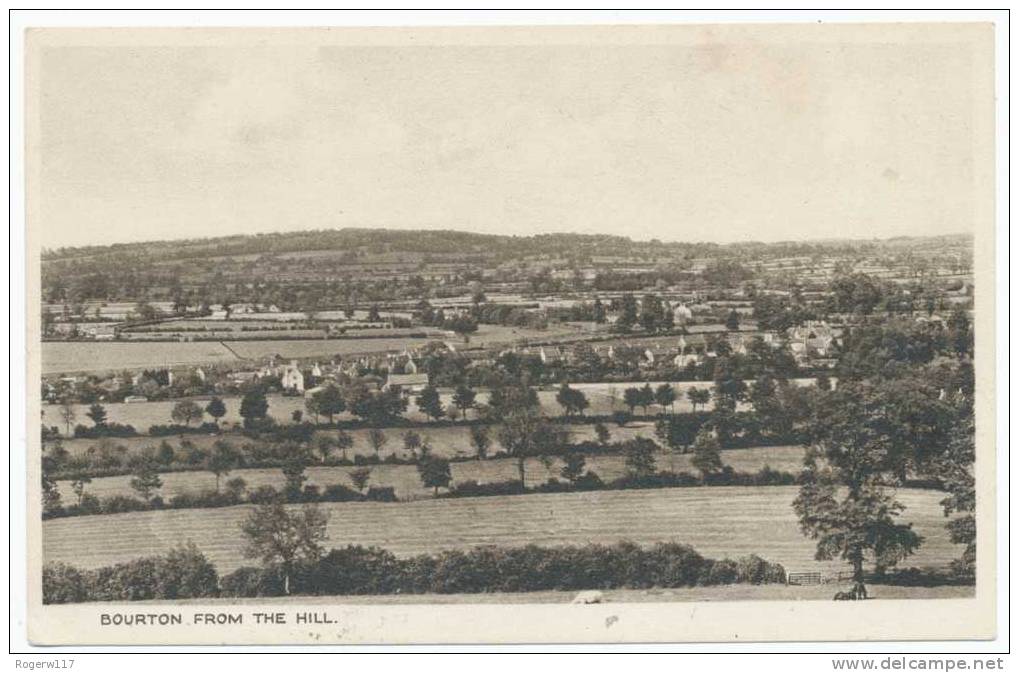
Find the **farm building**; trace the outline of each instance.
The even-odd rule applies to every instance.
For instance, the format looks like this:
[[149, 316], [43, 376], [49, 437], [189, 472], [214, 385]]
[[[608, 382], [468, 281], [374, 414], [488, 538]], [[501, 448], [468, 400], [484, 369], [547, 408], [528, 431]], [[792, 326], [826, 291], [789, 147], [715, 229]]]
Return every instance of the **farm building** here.
[[429, 377], [427, 373], [412, 373], [410, 374], [390, 374], [387, 379], [384, 388], [387, 389], [393, 386], [398, 386], [405, 391], [412, 392], [419, 392], [429, 385]]

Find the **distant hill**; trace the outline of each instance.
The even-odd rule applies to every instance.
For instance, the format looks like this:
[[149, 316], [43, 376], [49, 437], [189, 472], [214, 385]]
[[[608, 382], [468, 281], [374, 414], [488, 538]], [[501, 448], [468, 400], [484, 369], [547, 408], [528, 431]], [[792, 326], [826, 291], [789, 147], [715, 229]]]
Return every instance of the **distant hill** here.
[[396, 252], [414, 252], [428, 254], [482, 253], [499, 256], [563, 254], [570, 257], [593, 255], [634, 255], [735, 256], [767, 250], [774, 255], [799, 255], [816, 253], [828, 249], [839, 251], [866, 249], [878, 245], [899, 246], [925, 242], [942, 245], [952, 239], [970, 239], [969, 235], [900, 238], [881, 240], [871, 239], [765, 243], [751, 242], [724, 244], [689, 242], [636, 241], [620, 236], [555, 233], [530, 236], [513, 236], [473, 233], [450, 230], [407, 230], [347, 228], [336, 230], [313, 230], [282, 233], [245, 235], [61, 248], [42, 252], [43, 263], [101, 258], [159, 262], [192, 258], [247, 255], [265, 255], [322, 250], [362, 250], [373, 253]]

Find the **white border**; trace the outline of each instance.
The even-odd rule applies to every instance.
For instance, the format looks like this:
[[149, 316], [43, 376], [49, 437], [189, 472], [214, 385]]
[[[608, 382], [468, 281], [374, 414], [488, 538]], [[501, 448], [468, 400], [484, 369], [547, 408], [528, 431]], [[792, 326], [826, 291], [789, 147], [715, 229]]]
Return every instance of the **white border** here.
[[[278, 11], [233, 13], [229, 11], [133, 11], [111, 10], [95, 12], [30, 10], [14, 12], [10, 18], [9, 46], [12, 105], [9, 115], [11, 142], [9, 173], [11, 222], [8, 276], [10, 280], [9, 349], [9, 389], [11, 474], [10, 485], [11, 584], [9, 597], [11, 649], [17, 650], [55, 654], [79, 648], [32, 648], [25, 639], [25, 481], [14, 477], [25, 474], [25, 371], [25, 273], [24, 206], [23, 29], [29, 26], [153, 26], [470, 25], [514, 25], [681, 23], [717, 23], [953, 21], [982, 21], [996, 24], [997, 209], [997, 371], [1011, 373], [1009, 350], [1010, 323], [1008, 201], [1009, 170], [1007, 149], [1009, 110], [1008, 16], [1000, 11], [767, 11], [724, 12], [716, 11], [552, 11], [408, 11], [394, 12]], [[769, 643], [710, 645], [551, 646], [368, 648], [319, 648], [326, 650], [372, 651], [377, 649], [427, 651], [472, 650], [577, 651], [796, 652], [998, 652], [1009, 648], [1009, 603], [1004, 592], [1011, 593], [1008, 563], [1010, 521], [1008, 478], [1010, 474], [1008, 421], [1010, 380], [1000, 375], [997, 394], [998, 475], [998, 580], [1002, 591], [998, 607], [998, 639], [989, 642], [907, 643]], [[307, 652], [308, 647], [273, 648], [228, 648], [242, 652], [279, 651]], [[131, 650], [149, 652], [195, 651], [199, 648], [147, 647]], [[119, 671], [125, 659], [104, 657], [103, 665]], [[88, 648], [94, 652], [119, 652], [128, 648]], [[157, 660], [147, 659], [144, 665], [151, 667]], [[788, 660], [782, 663], [783, 671], [790, 668]], [[200, 648], [204, 651], [217, 651], [223, 648]]]

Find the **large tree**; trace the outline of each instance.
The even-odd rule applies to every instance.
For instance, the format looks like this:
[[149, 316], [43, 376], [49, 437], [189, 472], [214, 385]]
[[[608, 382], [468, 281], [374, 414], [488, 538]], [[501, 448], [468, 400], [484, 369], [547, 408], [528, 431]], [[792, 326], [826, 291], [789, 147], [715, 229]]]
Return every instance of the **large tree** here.
[[449, 486], [451, 479], [451, 475], [450, 464], [448, 460], [436, 457], [427, 454], [417, 465], [419, 476], [423, 485], [434, 489], [433, 494], [437, 496], [439, 487], [445, 488]]
[[815, 435], [807, 455], [806, 479], [794, 504], [803, 532], [817, 541], [816, 556], [819, 560], [841, 558], [851, 564], [855, 582], [864, 582], [864, 562], [871, 560], [879, 571], [891, 567], [915, 551], [923, 540], [908, 524], [897, 521], [904, 508], [885, 488], [888, 478], [899, 474], [914, 452], [900, 441], [905, 435], [889, 413], [895, 404], [883, 382], [842, 383], [835, 392], [821, 393], [812, 420]]
[[246, 424], [266, 418], [268, 411], [268, 403], [264, 391], [260, 388], [253, 388], [244, 394], [241, 401], [240, 410], [240, 414]]
[[326, 416], [331, 425], [334, 421], [334, 416], [343, 412], [346, 408], [346, 404], [341, 391], [337, 386], [330, 384], [313, 393], [306, 405], [310, 404], [307, 409], [316, 415], [320, 414]]
[[225, 404], [221, 398], [214, 396], [209, 401], [205, 408], [205, 412], [214, 419], [214, 422], [218, 425], [220, 419], [227, 414], [227, 410]]
[[565, 416], [569, 417], [575, 414], [583, 415], [584, 410], [588, 408], [589, 402], [584, 393], [580, 390], [572, 388], [566, 383], [563, 383], [557, 392], [556, 399], [558, 404], [563, 408]]
[[177, 423], [182, 423], [189, 427], [192, 421], [201, 419], [204, 412], [201, 406], [191, 400], [181, 400], [175, 404], [172, 410], [171, 415], [172, 420]]
[[562, 446], [565, 439], [563, 430], [555, 426], [534, 410], [528, 409], [512, 413], [505, 417], [498, 431], [498, 441], [512, 457], [516, 459], [521, 487], [525, 487], [525, 462], [526, 458], [549, 455]]
[[204, 466], [206, 470], [213, 473], [215, 477], [216, 487], [218, 493], [221, 477], [228, 474], [240, 465], [242, 457], [242, 453], [230, 443], [224, 440], [217, 440], [213, 445], [211, 450], [206, 457], [204, 462]]
[[724, 466], [721, 457], [719, 441], [713, 432], [703, 427], [697, 433], [693, 442], [693, 456], [690, 464], [701, 473], [702, 483], [706, 483], [708, 478], [712, 475], [722, 471]]
[[676, 398], [676, 393], [674, 388], [668, 383], [664, 383], [655, 388], [655, 401], [662, 409], [663, 414], [674, 405]]
[[59, 410], [59, 412], [61, 419], [65, 425], [65, 434], [69, 436], [71, 435], [71, 427], [76, 419], [76, 412], [74, 404], [70, 397], [68, 397], [61, 400]]
[[656, 436], [666, 445], [673, 449], [685, 452], [694, 441], [703, 424], [701, 418], [693, 414], [671, 415], [660, 419], [656, 422], [655, 429]]
[[687, 390], [687, 397], [691, 403], [694, 412], [696, 412], [698, 405], [704, 406], [711, 400], [711, 391], [703, 388], [692, 387]]
[[416, 399], [416, 405], [420, 411], [433, 420], [440, 420], [445, 414], [440, 396], [437, 388], [429, 385], [422, 389]]
[[487, 455], [487, 451], [491, 443], [487, 427], [483, 425], [472, 425], [470, 429], [470, 441], [471, 445], [475, 450], [478, 460], [483, 460]]
[[132, 476], [130, 483], [131, 488], [135, 490], [146, 502], [150, 501], [157, 490], [163, 486], [162, 481], [158, 472], [158, 465], [151, 457], [143, 456], [133, 461]]
[[97, 428], [104, 427], [106, 426], [107, 418], [107, 412], [104, 406], [94, 402], [89, 408], [89, 410], [86, 414], [92, 421]]
[[455, 390], [452, 399], [453, 404], [461, 411], [462, 418], [466, 419], [466, 414], [467, 410], [475, 407], [476, 392], [465, 384], [459, 384]]
[[241, 525], [241, 529], [246, 539], [244, 557], [260, 559], [266, 569], [279, 566], [284, 578], [284, 592], [290, 595], [291, 579], [298, 562], [312, 563], [321, 558], [324, 542], [327, 538], [326, 529], [329, 517], [316, 505], [305, 505], [299, 510], [290, 510], [277, 500], [259, 506], [251, 512]]

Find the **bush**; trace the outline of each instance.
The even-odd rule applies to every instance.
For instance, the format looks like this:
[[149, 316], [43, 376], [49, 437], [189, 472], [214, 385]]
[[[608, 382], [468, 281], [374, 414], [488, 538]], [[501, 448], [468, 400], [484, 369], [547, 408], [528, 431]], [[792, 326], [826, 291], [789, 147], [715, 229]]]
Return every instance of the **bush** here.
[[170, 499], [170, 507], [175, 509], [192, 508], [210, 508], [232, 506], [243, 502], [236, 492], [218, 492], [214, 490], [206, 490], [196, 493], [181, 493]]
[[44, 564], [42, 572], [43, 604], [74, 603], [88, 600], [87, 590], [83, 573], [76, 568], [67, 564], [59, 562], [52, 562]]
[[100, 501], [101, 514], [112, 514], [139, 511], [145, 511], [151, 509], [150, 505], [146, 502], [142, 500], [126, 496], [121, 496], [117, 495], [104, 498]]
[[272, 486], [268, 485], [262, 485], [251, 491], [248, 497], [248, 502], [255, 504], [262, 504], [278, 500], [282, 497], [278, 490]]
[[[355, 546], [333, 549], [314, 564], [298, 566], [292, 574], [293, 593], [328, 595], [376, 595], [402, 593], [470, 593], [692, 586], [711, 584], [785, 582], [784, 568], [752, 555], [735, 561], [706, 559], [686, 544], [662, 543], [647, 549], [626, 541], [614, 545], [491, 547], [441, 552], [400, 559], [384, 549]], [[213, 597], [259, 597], [284, 595], [283, 575], [275, 565], [265, 568], [243, 567], [221, 578], [217, 586], [215, 569], [195, 547], [189, 544], [163, 555], [84, 572], [64, 564], [47, 564], [43, 574], [44, 601], [55, 603], [91, 600], [141, 600]]]
[[706, 585], [730, 584], [737, 583], [740, 569], [737, 562], [729, 559], [721, 559], [723, 560], [713, 561], [706, 565], [704, 574], [700, 583]]
[[781, 564], [771, 563], [756, 555], [748, 555], [735, 560], [738, 567], [736, 581], [740, 583], [756, 584], [781, 583], [785, 581], [785, 569]]
[[321, 499], [326, 502], [337, 502], [360, 501], [365, 498], [362, 494], [342, 484], [333, 484], [326, 487], [323, 492]]
[[395, 489], [394, 487], [370, 486], [365, 497], [368, 501], [389, 502], [396, 502]]
[[157, 568], [157, 559], [153, 557], [139, 559], [132, 561], [98, 569], [88, 574], [86, 583], [88, 594], [87, 600], [100, 601], [149, 600], [157, 598], [156, 572]]
[[192, 542], [172, 550], [156, 564], [156, 598], [167, 599], [201, 598], [218, 595], [218, 576], [214, 567]]
[[334, 549], [321, 559], [309, 575], [309, 583], [316, 594], [333, 595], [384, 594], [397, 592], [400, 588], [400, 563], [391, 552], [375, 547], [368, 548], [352, 545], [339, 549]]
[[150, 426], [148, 434], [155, 437], [188, 434], [218, 434], [221, 429], [217, 423], [207, 422], [197, 426], [191, 426], [176, 424], [161, 425], [157, 424]]
[[284, 583], [281, 574], [272, 570], [266, 571], [260, 568], [248, 567], [242, 567], [222, 577], [219, 594], [224, 597], [239, 597], [248, 598], [284, 595]]
[[114, 423], [108, 423], [104, 425], [89, 427], [79, 424], [74, 427], [74, 438], [89, 438], [94, 439], [106, 437], [132, 437], [137, 435], [137, 432], [133, 426]]
[[518, 480], [499, 482], [492, 482], [480, 484], [475, 480], [467, 480], [456, 484], [445, 494], [441, 494], [437, 497], [470, 497], [512, 495], [522, 494], [526, 492]]

